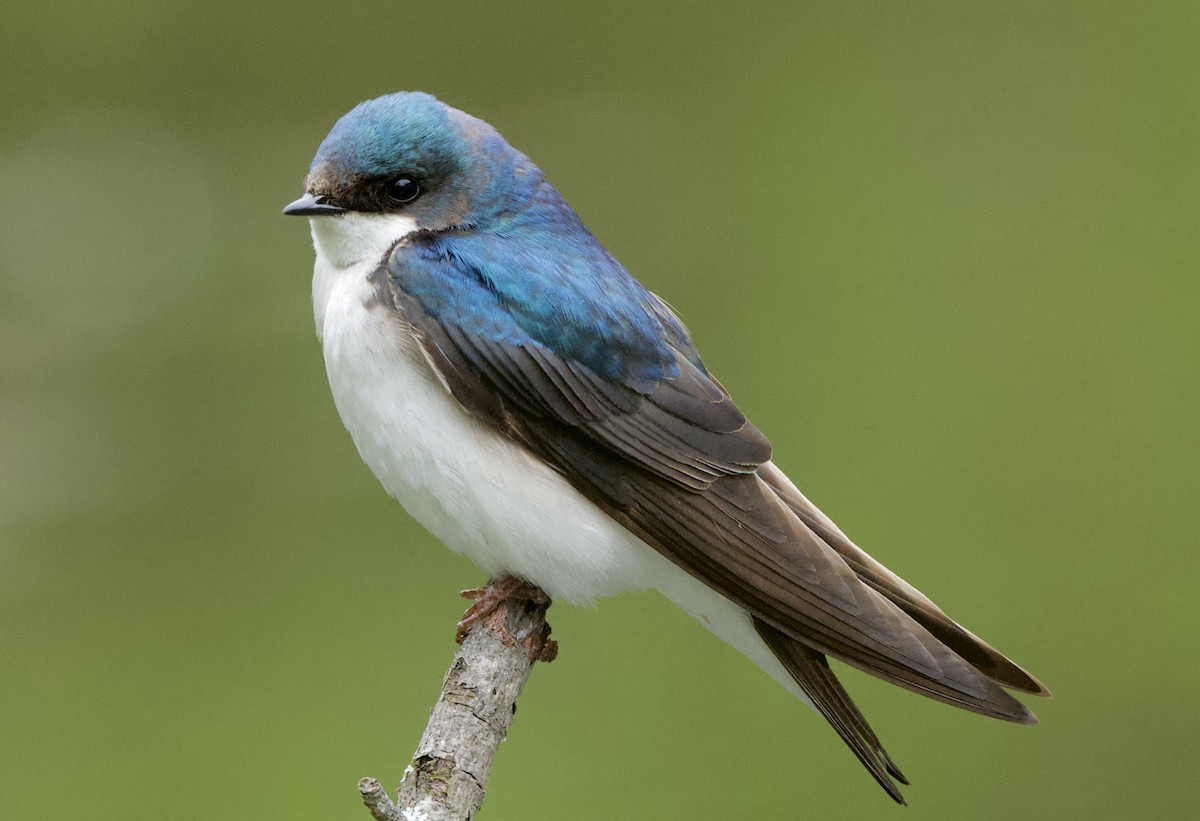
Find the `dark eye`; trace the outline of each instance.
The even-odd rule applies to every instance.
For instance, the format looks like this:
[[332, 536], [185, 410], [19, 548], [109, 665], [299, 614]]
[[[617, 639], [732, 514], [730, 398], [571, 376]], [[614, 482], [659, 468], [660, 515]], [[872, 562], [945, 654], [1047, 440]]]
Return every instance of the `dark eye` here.
[[403, 204], [409, 203], [420, 197], [421, 189], [418, 183], [411, 178], [402, 176], [390, 180], [385, 187], [385, 192], [388, 198], [396, 203]]

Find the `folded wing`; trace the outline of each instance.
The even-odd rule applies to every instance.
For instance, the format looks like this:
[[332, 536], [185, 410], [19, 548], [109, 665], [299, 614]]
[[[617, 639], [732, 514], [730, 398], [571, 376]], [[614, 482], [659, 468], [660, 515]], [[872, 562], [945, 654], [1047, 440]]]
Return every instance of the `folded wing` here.
[[[376, 277], [381, 298], [417, 333], [430, 364], [456, 398], [478, 418], [538, 454], [606, 512], [682, 568], [749, 611], [763, 639], [875, 778], [899, 800], [890, 776], [904, 780], [823, 660], [827, 655], [917, 693], [988, 716], [1021, 723], [1035, 722], [1033, 714], [1002, 688], [1047, 694], [1033, 677], [954, 622], [924, 596], [855, 546], [770, 461], [770, 445], [702, 366], [682, 331], [662, 334], [663, 351], [629, 351], [627, 355], [669, 364], [652, 380], [630, 365], [630, 379], [605, 377], [545, 331], [545, 317], [523, 324], [518, 306], [489, 291], [495, 275], [475, 270], [451, 253], [414, 254], [402, 248], [393, 253]], [[433, 292], [429, 277], [460, 289], [452, 310], [424, 295]], [[646, 291], [643, 309], [649, 315], [667, 309]]]

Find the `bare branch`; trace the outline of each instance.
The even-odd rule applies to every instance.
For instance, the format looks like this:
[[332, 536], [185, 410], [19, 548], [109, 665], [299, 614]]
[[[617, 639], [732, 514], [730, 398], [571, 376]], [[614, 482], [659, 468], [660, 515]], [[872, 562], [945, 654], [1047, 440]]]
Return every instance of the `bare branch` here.
[[376, 778], [366, 777], [359, 781], [358, 787], [363, 799], [364, 804], [368, 807], [376, 821], [400, 821], [401, 817], [397, 808]]
[[[358, 782], [363, 799], [377, 821], [469, 821], [482, 805], [493, 758], [512, 721], [518, 698], [536, 660], [552, 661], [557, 651], [544, 617], [550, 601], [540, 590], [529, 598], [507, 598], [471, 626], [444, 680], [441, 696], [433, 709], [418, 748], [403, 775], [398, 802], [395, 806], [376, 780], [368, 778]], [[512, 580], [497, 580], [489, 588], [513, 589]]]

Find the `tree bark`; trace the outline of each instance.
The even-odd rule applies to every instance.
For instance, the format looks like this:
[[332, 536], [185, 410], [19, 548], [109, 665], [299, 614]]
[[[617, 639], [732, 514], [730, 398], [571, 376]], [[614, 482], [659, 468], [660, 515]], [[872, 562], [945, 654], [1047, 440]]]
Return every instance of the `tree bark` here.
[[536, 660], [552, 661], [557, 650], [544, 616], [550, 601], [543, 595], [532, 600], [508, 598], [471, 627], [451, 665], [417, 750], [406, 768], [395, 805], [375, 778], [363, 778], [358, 785], [364, 802], [377, 821], [470, 821], [483, 803], [492, 760], [513, 719], [517, 700]]

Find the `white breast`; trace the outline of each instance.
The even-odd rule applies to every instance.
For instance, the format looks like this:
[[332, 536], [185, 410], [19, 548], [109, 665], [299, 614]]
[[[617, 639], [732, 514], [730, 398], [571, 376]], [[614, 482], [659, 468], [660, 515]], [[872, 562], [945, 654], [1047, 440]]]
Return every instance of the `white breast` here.
[[678, 568], [601, 511], [540, 459], [476, 421], [442, 385], [405, 325], [374, 299], [374, 288], [367, 279], [397, 240], [416, 229], [407, 218], [350, 215], [310, 219], [317, 255], [313, 284], [315, 320], [335, 404], [362, 457], [383, 485], [415, 519], [451, 549], [468, 556], [489, 575], [513, 574], [541, 587], [553, 598], [584, 605], [606, 595], [648, 588], [657, 589], [796, 693], [797, 687], [757, 635], [747, 612]]
[[[410, 514], [451, 549], [467, 555], [489, 574], [511, 573], [540, 585], [553, 597], [576, 602], [653, 585], [648, 568], [665, 560], [592, 504], [553, 470], [517, 445], [475, 421], [442, 384], [402, 322], [373, 300], [375, 290], [367, 278], [399, 235], [403, 225], [391, 224], [384, 233], [388, 243], [359, 259], [345, 250], [344, 227], [332, 238], [325, 229], [332, 219], [312, 219], [317, 257], [313, 284], [315, 316], [334, 400], [360, 454], [384, 486]], [[355, 247], [365, 247], [363, 228], [354, 225]]]

